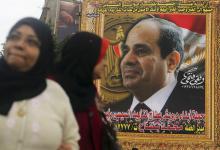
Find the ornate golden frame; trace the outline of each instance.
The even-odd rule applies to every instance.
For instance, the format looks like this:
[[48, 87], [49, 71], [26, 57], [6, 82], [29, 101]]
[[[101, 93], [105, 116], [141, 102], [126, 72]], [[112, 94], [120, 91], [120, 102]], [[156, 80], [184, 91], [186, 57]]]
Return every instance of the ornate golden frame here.
[[[220, 150], [220, 98], [219, 100], [220, 92], [220, 74], [218, 70], [220, 70], [220, 0], [207, 0], [199, 1], [201, 0], [192, 1], [186, 0], [178, 1], [185, 4], [185, 9], [181, 10], [174, 8], [170, 10], [162, 9], [167, 4], [171, 4], [176, 1], [166, 0], [156, 0], [149, 2], [142, 0], [137, 0], [133, 1], [129, 0], [118, 1], [114, 0], [84, 0], [82, 10], [81, 30], [93, 32], [103, 36], [104, 32], [104, 21], [105, 15], [112, 14], [114, 10], [104, 8], [99, 10], [97, 14], [97, 5], [102, 4], [106, 4], [118, 6], [121, 6], [121, 3], [146, 3], [146, 5], [153, 5], [157, 7], [157, 9], [153, 9], [145, 10], [145, 12], [154, 13], [187, 13], [194, 14], [201, 13], [206, 14], [207, 21], [206, 28], [206, 52], [205, 56], [206, 60], [205, 66], [206, 84], [205, 88], [206, 110], [206, 129], [204, 135], [162, 134], [145, 134], [144, 136], [140, 136], [140, 134], [130, 133], [118, 133], [118, 137], [122, 145], [125, 150], [134, 148], [135, 147], [141, 150], [160, 150], [175, 150], [179, 149], [196, 150]], [[143, 10], [133, 9], [132, 11], [128, 10], [123, 10], [123, 12], [117, 12], [117, 15], [129, 15], [139, 15]], [[193, 8], [197, 7], [197, 9]]]

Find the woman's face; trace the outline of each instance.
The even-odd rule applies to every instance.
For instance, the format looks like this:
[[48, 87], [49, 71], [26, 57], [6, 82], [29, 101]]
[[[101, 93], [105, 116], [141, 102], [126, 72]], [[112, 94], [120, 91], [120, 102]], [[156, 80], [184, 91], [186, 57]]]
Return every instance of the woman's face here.
[[12, 34], [9, 35], [5, 44], [5, 48], [4, 57], [5, 61], [13, 68], [19, 71], [24, 72], [29, 71], [36, 63], [38, 59], [40, 53], [40, 49], [39, 49], [41, 44], [34, 31], [30, 26], [26, 25], [22, 25], [19, 27], [10, 33]]
[[93, 71], [93, 78], [96, 79], [100, 79], [104, 71], [104, 68], [106, 63], [105, 59], [101, 59], [103, 60], [97, 64], [96, 65]]

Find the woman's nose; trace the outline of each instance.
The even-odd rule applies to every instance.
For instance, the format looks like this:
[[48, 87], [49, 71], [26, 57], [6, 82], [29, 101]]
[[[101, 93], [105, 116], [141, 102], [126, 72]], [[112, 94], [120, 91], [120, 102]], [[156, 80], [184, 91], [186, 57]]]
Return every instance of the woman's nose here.
[[17, 48], [21, 49], [25, 47], [26, 43], [26, 41], [24, 39], [20, 38], [19, 40], [13, 42], [16, 42], [14, 43]]

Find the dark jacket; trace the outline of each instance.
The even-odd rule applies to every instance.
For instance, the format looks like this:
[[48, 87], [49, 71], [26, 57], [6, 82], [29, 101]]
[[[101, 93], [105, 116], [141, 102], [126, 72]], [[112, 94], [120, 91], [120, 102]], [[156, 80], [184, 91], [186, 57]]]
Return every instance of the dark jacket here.
[[[157, 118], [153, 120], [150, 118], [144, 119], [146, 118], [141, 118], [141, 120], [137, 121], [138, 120], [132, 117], [121, 119], [125, 121], [118, 120], [118, 122], [116, 118], [112, 118], [113, 125], [114, 123], [120, 132], [142, 132], [138, 130], [133, 130], [134, 127], [140, 129], [140, 123], [144, 123], [144, 130], [142, 131], [146, 133], [153, 132], [160, 133], [195, 134], [204, 134], [205, 132], [205, 91], [205, 87], [204, 72], [203, 74], [192, 72], [196, 70], [194, 69], [183, 72], [180, 72], [178, 76], [178, 80], [177, 84], [163, 107], [161, 111], [162, 115], [161, 119]], [[113, 112], [127, 112], [132, 103], [133, 97], [132, 95], [127, 98], [118, 102], [106, 106], [107, 115], [109, 110], [110, 108], [110, 114]], [[146, 126], [151, 126], [151, 123], [157, 123], [152, 126], [160, 128], [157, 130], [151, 130], [145, 129]], [[171, 117], [175, 116], [175, 118], [165, 119], [166, 113]], [[181, 130], [175, 130], [175, 125], [179, 126]], [[123, 128], [123, 124], [128, 126], [131, 128]], [[195, 116], [200, 118], [194, 118]], [[111, 115], [114, 116], [114, 113]]]

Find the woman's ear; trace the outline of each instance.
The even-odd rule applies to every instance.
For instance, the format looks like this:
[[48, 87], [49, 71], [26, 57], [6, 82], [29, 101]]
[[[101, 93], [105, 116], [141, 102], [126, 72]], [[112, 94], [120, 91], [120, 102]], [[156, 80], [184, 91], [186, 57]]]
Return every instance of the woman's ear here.
[[180, 58], [180, 53], [177, 51], [175, 50], [173, 51], [168, 55], [166, 59], [167, 61], [168, 72], [171, 73], [171, 72], [175, 72], [175, 71], [178, 66], [180, 62], [181, 56]]

